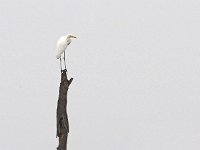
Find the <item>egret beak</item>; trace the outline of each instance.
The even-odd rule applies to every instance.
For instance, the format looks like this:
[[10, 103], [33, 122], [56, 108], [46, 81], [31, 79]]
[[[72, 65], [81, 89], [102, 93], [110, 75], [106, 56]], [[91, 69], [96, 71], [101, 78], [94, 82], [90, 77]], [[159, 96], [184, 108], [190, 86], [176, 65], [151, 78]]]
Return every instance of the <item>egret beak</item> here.
[[73, 38], [78, 38], [75, 36], [70, 36]]

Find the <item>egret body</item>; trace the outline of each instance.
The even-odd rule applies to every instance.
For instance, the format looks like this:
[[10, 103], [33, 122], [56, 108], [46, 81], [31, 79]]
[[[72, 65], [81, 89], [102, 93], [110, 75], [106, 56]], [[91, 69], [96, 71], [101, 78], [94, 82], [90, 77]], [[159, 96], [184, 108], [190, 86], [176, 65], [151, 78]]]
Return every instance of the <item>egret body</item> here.
[[[71, 42], [72, 40], [70, 39], [75, 38], [76, 38], [76, 37], [70, 34], [69, 35], [63, 36], [61, 36], [57, 42], [56, 49], [56, 58], [59, 59], [60, 57], [60, 64], [61, 62], [61, 56], [64, 52], [64, 56], [65, 68], [66, 69], [65, 55], [65, 51], [68, 46]], [[62, 71], [62, 66], [61, 69]]]

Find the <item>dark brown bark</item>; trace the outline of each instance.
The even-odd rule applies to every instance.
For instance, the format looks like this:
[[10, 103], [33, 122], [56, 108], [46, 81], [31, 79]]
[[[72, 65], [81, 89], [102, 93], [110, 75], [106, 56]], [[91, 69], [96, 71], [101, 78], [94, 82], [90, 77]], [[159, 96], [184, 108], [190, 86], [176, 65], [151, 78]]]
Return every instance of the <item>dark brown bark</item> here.
[[59, 91], [59, 96], [57, 106], [57, 137], [59, 137], [59, 144], [57, 148], [57, 150], [67, 150], [67, 141], [69, 130], [69, 125], [67, 111], [67, 94], [69, 86], [71, 83], [73, 79], [72, 77], [69, 81], [67, 78], [66, 70], [62, 70], [61, 73], [61, 81]]

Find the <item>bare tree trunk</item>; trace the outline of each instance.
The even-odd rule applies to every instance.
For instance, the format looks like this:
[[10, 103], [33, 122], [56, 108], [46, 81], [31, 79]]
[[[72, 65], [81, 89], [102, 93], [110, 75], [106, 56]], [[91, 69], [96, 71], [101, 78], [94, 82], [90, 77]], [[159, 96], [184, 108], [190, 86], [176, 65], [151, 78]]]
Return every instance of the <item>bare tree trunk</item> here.
[[61, 73], [61, 81], [59, 91], [59, 96], [57, 106], [57, 137], [59, 137], [59, 144], [57, 148], [57, 150], [67, 150], [67, 140], [69, 131], [69, 127], [67, 111], [67, 94], [69, 86], [71, 83], [73, 79], [72, 77], [69, 81], [67, 78], [66, 70], [62, 70]]

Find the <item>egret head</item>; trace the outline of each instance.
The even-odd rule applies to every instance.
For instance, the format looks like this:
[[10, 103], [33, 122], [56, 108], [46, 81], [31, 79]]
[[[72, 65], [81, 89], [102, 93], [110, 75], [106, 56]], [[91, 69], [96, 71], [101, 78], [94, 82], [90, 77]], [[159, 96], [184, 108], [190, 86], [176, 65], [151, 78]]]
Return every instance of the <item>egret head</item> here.
[[71, 34], [67, 35], [67, 38], [71, 39], [72, 38], [77, 38], [77, 37]]

